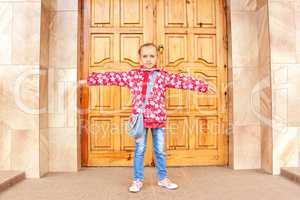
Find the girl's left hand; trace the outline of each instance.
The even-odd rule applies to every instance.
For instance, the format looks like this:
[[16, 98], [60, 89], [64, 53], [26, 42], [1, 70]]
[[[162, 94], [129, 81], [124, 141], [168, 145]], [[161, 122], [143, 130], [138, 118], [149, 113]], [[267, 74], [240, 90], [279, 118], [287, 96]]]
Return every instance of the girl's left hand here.
[[215, 94], [216, 93], [216, 89], [215, 85], [213, 85], [210, 83], [208, 83], [208, 92]]
[[87, 80], [79, 80], [78, 83], [79, 81], [79, 85], [87, 85], [87, 83], [88, 85]]

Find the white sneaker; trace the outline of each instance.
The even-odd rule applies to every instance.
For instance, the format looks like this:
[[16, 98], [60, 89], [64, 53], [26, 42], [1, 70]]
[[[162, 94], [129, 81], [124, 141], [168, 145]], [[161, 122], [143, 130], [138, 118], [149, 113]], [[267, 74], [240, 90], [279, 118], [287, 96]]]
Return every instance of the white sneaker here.
[[160, 181], [158, 181], [158, 185], [162, 187], [164, 187], [168, 189], [172, 189], [170, 190], [178, 188], [178, 185], [172, 182], [170, 179], [166, 178]]
[[139, 180], [135, 180], [131, 183], [133, 184], [129, 187], [129, 191], [132, 192], [139, 192], [141, 189], [143, 185], [143, 182]]

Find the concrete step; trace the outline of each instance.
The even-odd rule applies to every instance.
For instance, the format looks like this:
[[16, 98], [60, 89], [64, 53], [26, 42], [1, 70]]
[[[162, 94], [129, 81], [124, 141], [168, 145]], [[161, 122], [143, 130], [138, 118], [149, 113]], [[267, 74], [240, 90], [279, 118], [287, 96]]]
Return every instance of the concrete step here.
[[300, 184], [300, 167], [283, 167], [285, 168], [281, 168], [281, 170], [280, 174], [285, 177], [299, 184]]
[[1, 192], [6, 189], [19, 182], [25, 179], [25, 172], [19, 171], [0, 171], [0, 192]]

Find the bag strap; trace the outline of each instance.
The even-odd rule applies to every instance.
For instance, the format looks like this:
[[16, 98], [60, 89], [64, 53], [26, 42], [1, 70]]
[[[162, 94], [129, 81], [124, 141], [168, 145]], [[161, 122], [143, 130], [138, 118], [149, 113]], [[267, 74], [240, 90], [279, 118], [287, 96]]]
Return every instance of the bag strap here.
[[145, 105], [147, 104], [147, 99], [150, 94], [150, 92], [154, 84], [154, 82], [158, 72], [157, 71], [156, 69], [154, 72], [153, 70], [153, 73], [151, 77], [151, 79], [147, 87], [147, 90], [144, 103], [142, 107], [141, 106], [142, 112], [144, 112]]

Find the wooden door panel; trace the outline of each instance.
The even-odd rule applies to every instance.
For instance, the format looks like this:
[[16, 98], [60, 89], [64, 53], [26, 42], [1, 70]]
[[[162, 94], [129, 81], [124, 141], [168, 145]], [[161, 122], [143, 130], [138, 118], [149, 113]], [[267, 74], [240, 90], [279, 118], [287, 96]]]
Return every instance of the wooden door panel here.
[[195, 123], [196, 128], [195, 133], [196, 136], [195, 140], [195, 144], [194, 149], [217, 149], [218, 147], [218, 134], [218, 130], [216, 126], [215, 126], [217, 123], [217, 117], [203, 117], [197, 116], [195, 117], [196, 125]]
[[187, 124], [188, 122], [188, 117], [174, 116], [175, 117], [170, 116], [168, 119], [168, 124], [167, 129], [168, 133], [166, 136], [166, 149], [169, 153], [172, 150], [187, 150], [190, 148], [189, 145], [189, 136], [188, 134], [189, 132]]
[[194, 44], [193, 53], [194, 51], [194, 56], [193, 58], [194, 62], [198, 62], [199, 63], [203, 62], [209, 66], [216, 66], [217, 64], [217, 59], [216, 61], [217, 56], [216, 45], [216, 36], [214, 35], [207, 35], [195, 34], [192, 39], [192, 43]]
[[[114, 20], [114, 9], [113, 5], [114, 1], [110, 0], [93, 0], [90, 2], [86, 2], [84, 3], [85, 9], [89, 9], [88, 8], [87, 6], [89, 6], [90, 10], [90, 16], [85, 16], [88, 17], [91, 21], [91, 26], [93, 27], [97, 26], [106, 27], [113, 27], [114, 25], [113, 18]], [[88, 5], [86, 6], [86, 3], [90, 4]]]
[[167, 112], [166, 145], [167, 153], [168, 157], [167, 162], [169, 166], [184, 165], [223, 165], [227, 164], [228, 138], [224, 129], [227, 119], [226, 117], [227, 111], [224, 99], [224, 86], [227, 80], [226, 75], [227, 71], [224, 68], [226, 61], [225, 57], [226, 51], [223, 39], [224, 38], [224, 17], [223, 2], [220, 0], [189, 0], [181, 1], [157, 0], [157, 44], [164, 46], [162, 54], [163, 59], [162, 64], [168, 71], [175, 73], [181, 73], [192, 76], [198, 79], [204, 79], [217, 86], [217, 94], [205, 94], [198, 92], [188, 90], [168, 89], [166, 103]]
[[[105, 87], [106, 86], [101, 86], [99, 87], [94, 87], [90, 88], [90, 100], [89, 98], [90, 106], [90, 110], [93, 111], [113, 111], [115, 108], [114, 98], [115, 94], [115, 88]], [[104, 94], [106, 95], [101, 95]]]
[[120, 12], [121, 26], [136, 27], [143, 27], [143, 1], [139, 0], [121, 0], [120, 3], [121, 3], [120, 8], [121, 8]]
[[134, 141], [127, 133], [127, 129], [128, 117], [121, 117], [121, 126], [122, 124], [121, 129], [122, 134], [121, 137], [121, 150], [124, 151], [129, 151], [133, 152], [134, 150], [134, 145], [135, 147]]
[[103, 34], [93, 33], [95, 34], [91, 34], [91, 57], [90, 66], [100, 66], [104, 64], [112, 62], [114, 58], [113, 57], [113, 39], [114, 35], [112, 34]]
[[166, 95], [166, 107], [168, 112], [169, 110], [168, 114], [171, 114], [171, 112], [178, 112], [178, 110], [183, 110], [187, 111], [188, 109], [188, 105], [187, 101], [188, 95], [188, 91], [183, 90], [179, 90], [171, 88], [167, 90]]
[[[216, 95], [209, 95], [201, 93], [198, 93], [193, 91], [189, 91], [189, 99], [188, 104], [190, 107], [190, 111], [196, 111], [197, 113], [210, 114], [216, 114], [218, 103], [218, 96]], [[211, 83], [215, 85], [217, 85], [217, 77], [214, 76], [210, 73], [203, 74], [205, 73], [200, 71], [195, 71], [192, 76], [198, 79], [204, 79]]]
[[186, 27], [187, 25], [187, 13], [186, 0], [167, 0], [164, 2], [165, 4], [164, 8], [165, 12], [165, 26], [168, 27]]
[[195, 5], [193, 6], [194, 20], [194, 27], [216, 27], [216, 12], [217, 8], [216, 5], [218, 2], [218, 6], [221, 5], [222, 1], [216, 0], [195, 0]]
[[90, 151], [92, 152], [105, 151], [103, 150], [110, 151], [114, 150], [114, 146], [115, 146], [114, 142], [113, 125], [115, 123], [113, 117], [100, 117], [96, 116], [98, 117], [91, 117], [90, 120], [90, 140]]
[[187, 37], [186, 35], [176, 34], [166, 34], [165, 39], [166, 62], [165, 65], [170, 66], [176, 66], [181, 64], [182, 63], [187, 61], [188, 51], [187, 41]]

